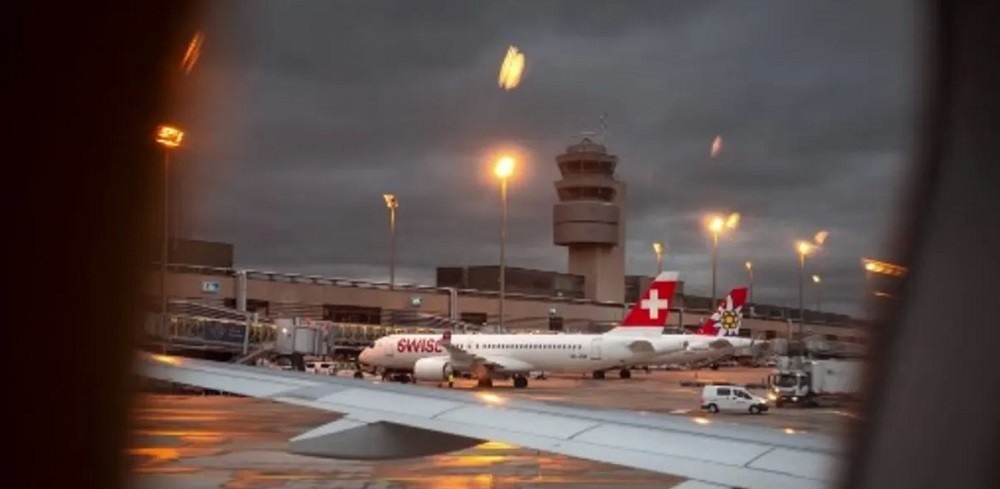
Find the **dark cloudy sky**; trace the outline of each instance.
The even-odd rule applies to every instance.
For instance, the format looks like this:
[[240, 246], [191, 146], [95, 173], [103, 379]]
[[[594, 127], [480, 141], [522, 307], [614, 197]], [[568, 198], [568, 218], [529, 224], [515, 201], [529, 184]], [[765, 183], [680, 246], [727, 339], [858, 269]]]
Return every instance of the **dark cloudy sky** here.
[[[877, 255], [894, 222], [892, 208], [909, 161], [917, 69], [915, 19], [909, 1], [858, 2], [744, 1], [717, 2], [583, 1], [460, 2], [400, 1], [235, 2], [205, 18], [205, 46], [197, 69], [186, 81], [182, 120], [189, 129], [188, 146], [175, 160], [183, 173], [190, 236], [235, 243], [238, 266], [375, 279], [387, 278], [387, 213], [380, 194], [390, 192], [399, 196], [397, 281], [433, 283], [436, 266], [498, 262], [498, 185], [489, 175], [489, 157], [504, 148], [516, 148], [524, 158], [510, 189], [509, 265], [565, 271], [566, 251], [551, 244], [551, 206], [554, 202], [555, 156], [608, 113], [607, 146], [620, 157], [618, 177], [628, 183], [627, 270], [629, 274], [655, 274], [651, 241], [663, 241], [669, 249], [664, 268], [679, 269], [690, 293], [707, 293], [710, 281], [710, 241], [699, 220], [708, 211], [737, 211], [744, 215], [739, 229], [720, 240], [720, 290], [745, 281], [744, 260], [755, 262], [755, 298], [763, 303], [797, 304], [797, 261], [792, 242], [824, 228], [831, 233], [826, 249], [807, 263], [811, 273], [824, 275], [823, 308], [856, 314], [862, 289], [861, 255]], [[524, 51], [528, 64], [520, 88], [507, 93], [497, 86], [498, 66], [510, 43]], [[709, 146], [716, 133], [724, 137], [723, 155], [710, 159]]]

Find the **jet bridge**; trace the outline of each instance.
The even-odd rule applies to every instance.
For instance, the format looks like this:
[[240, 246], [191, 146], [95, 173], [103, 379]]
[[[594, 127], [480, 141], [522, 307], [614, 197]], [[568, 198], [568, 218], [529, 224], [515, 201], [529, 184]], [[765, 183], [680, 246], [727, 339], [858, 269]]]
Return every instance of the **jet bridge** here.
[[219, 356], [245, 355], [275, 338], [273, 325], [259, 321], [257, 314], [193, 301], [179, 300], [168, 301], [167, 315], [163, 317], [157, 313], [150, 313], [146, 315], [143, 331], [145, 344], [150, 348], [166, 352], [200, 352], [206, 355]]

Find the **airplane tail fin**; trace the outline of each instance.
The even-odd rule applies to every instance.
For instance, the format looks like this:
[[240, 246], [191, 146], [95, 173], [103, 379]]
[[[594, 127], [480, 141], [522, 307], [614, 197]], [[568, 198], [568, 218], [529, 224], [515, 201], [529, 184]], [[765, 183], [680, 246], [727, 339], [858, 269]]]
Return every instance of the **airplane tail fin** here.
[[739, 287], [731, 290], [728, 296], [724, 299], [720, 301], [715, 312], [703, 324], [695, 334], [709, 336], [738, 336], [741, 327], [742, 317], [742, 308], [746, 301], [748, 288], [744, 287]]
[[666, 324], [669, 311], [669, 305], [673, 298], [679, 274], [674, 271], [659, 274], [626, 316], [620, 325], [605, 333], [615, 335], [646, 336], [660, 336]]

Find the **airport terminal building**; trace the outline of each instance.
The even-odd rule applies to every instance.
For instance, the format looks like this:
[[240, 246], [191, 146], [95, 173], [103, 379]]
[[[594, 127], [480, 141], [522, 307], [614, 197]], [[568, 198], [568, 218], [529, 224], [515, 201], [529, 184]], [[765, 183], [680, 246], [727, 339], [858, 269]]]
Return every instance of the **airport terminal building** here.
[[[363, 338], [375, 337], [400, 328], [433, 326], [437, 317], [475, 326], [496, 324], [499, 316], [499, 265], [437, 268], [437, 284], [424, 286], [380, 283], [352, 279], [242, 269], [234, 265], [232, 244], [182, 239], [171, 240], [165, 290], [169, 300], [256, 313], [259, 319], [305, 318], [353, 325], [366, 331]], [[586, 138], [555, 158], [563, 179], [554, 183], [557, 200], [553, 207], [553, 245], [567, 247], [567, 273], [506, 266], [505, 327], [509, 330], [537, 331], [600, 332], [614, 327], [652, 281], [652, 277], [624, 275], [625, 184], [615, 179], [616, 157]], [[744, 313], [742, 335], [785, 339], [793, 331], [792, 322], [797, 322], [799, 310], [753, 303]], [[803, 333], [825, 335], [830, 339], [853, 342], [863, 342], [864, 328], [844, 315], [806, 311]], [[710, 298], [686, 294], [679, 283], [668, 325], [696, 329], [710, 313]], [[160, 271], [158, 264], [151, 268], [145, 288], [150, 311], [158, 310], [160, 291]]]
[[[351, 279], [243, 269], [232, 266], [230, 244], [182, 241], [177, 245], [188, 257], [188, 263], [169, 265], [166, 279], [168, 298], [173, 302], [190, 302], [255, 313], [264, 321], [286, 318], [316, 319], [348, 324], [364, 330], [363, 338], [376, 337], [403, 328], [436, 326], [439, 318], [450, 318], [472, 326], [497, 324], [500, 297], [496, 289], [497, 266], [467, 267], [443, 267], [438, 270], [438, 283], [433, 286], [401, 285], [391, 288], [389, 284]], [[629, 296], [622, 302], [598, 301], [580, 296], [581, 277], [563, 273], [508, 268], [505, 306], [506, 328], [513, 331], [559, 330], [569, 332], [603, 332], [616, 325], [651, 281], [653, 277], [631, 276], [623, 277], [623, 288]], [[742, 335], [785, 339], [795, 331], [798, 310], [764, 305], [753, 305], [744, 315]], [[807, 311], [804, 333], [826, 335], [828, 339], [861, 342], [865, 335], [858, 323], [843, 315]], [[710, 298], [685, 294], [680, 283], [668, 326], [697, 329], [709, 313]], [[159, 293], [159, 270], [150, 270], [146, 287], [150, 310], [155, 312]], [[194, 249], [213, 250], [210, 256], [197, 257]]]

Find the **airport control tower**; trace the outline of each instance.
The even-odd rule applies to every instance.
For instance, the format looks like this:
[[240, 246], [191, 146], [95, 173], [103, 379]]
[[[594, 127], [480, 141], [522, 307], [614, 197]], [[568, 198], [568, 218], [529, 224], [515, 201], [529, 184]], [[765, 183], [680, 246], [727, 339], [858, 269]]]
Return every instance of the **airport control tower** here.
[[553, 244], [568, 247], [568, 273], [585, 276], [584, 294], [587, 299], [603, 301], [624, 302], [624, 246], [625, 242], [624, 207], [627, 186], [614, 178], [618, 156], [609, 154], [604, 146], [585, 138], [580, 142], [571, 146], [556, 158], [562, 177], [555, 185], [560, 202], [553, 206]]

